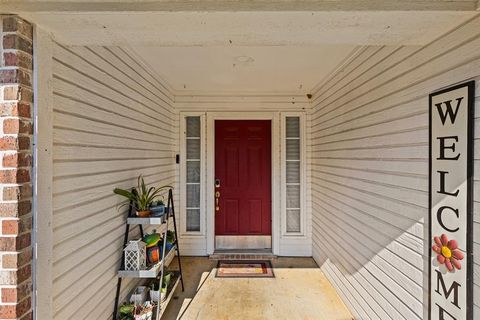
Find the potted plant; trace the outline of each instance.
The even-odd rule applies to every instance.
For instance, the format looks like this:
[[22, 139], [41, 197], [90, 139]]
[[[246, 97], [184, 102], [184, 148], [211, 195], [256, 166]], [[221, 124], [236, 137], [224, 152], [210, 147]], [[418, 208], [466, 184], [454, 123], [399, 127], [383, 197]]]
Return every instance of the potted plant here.
[[158, 262], [160, 259], [163, 247], [159, 246], [160, 241], [161, 239], [161, 235], [157, 233], [155, 229], [154, 229], [151, 234], [146, 234], [143, 239], [146, 244], [146, 250], [147, 260], [150, 264], [154, 264]]
[[119, 319], [122, 320], [133, 320], [134, 318], [135, 306], [133, 303], [129, 303], [129, 304], [126, 303], [119, 307]]
[[156, 198], [160, 196], [160, 192], [166, 189], [171, 188], [170, 186], [165, 186], [157, 188], [152, 186], [148, 188], [147, 187], [141, 174], [138, 178], [138, 182], [137, 187], [130, 191], [124, 189], [116, 188], [114, 189], [114, 193], [122, 196], [128, 199], [120, 204], [120, 208], [125, 205], [131, 205], [135, 208], [137, 216], [142, 217], [148, 217], [151, 213], [150, 209], [151, 205]]
[[152, 320], [153, 316], [153, 310], [154, 306], [149, 300], [141, 305], [137, 305], [136, 307], [135, 314], [134, 313], [135, 320]]
[[173, 231], [168, 229], [166, 239], [167, 240], [166, 247], [166, 251], [170, 251], [173, 247], [175, 240], [175, 235]]
[[162, 198], [161, 200], [153, 201], [149, 209], [152, 213], [152, 216], [158, 217], [162, 216], [165, 212], [165, 206]]
[[119, 307], [119, 320], [152, 320], [154, 304], [153, 305], [150, 301], [146, 301], [146, 302], [138, 304], [135, 303], [125, 304]]
[[132, 294], [130, 298], [130, 303], [134, 303], [135, 305], [142, 304], [146, 301], [149, 288], [145, 286], [138, 286]]
[[158, 302], [159, 300], [159, 295], [160, 297], [162, 302], [166, 299], [167, 295], [167, 289], [170, 282], [171, 277], [171, 273], [170, 272], [166, 272], [166, 273], [163, 277], [162, 286], [162, 288], [163, 289], [159, 290], [159, 278], [156, 278], [155, 281], [151, 284], [150, 293], [150, 297], [153, 302]]

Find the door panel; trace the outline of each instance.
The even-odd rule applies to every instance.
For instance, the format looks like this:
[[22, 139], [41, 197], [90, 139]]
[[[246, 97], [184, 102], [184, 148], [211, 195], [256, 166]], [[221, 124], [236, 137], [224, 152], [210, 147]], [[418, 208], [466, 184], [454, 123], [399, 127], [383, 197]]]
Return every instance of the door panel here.
[[262, 211], [262, 200], [258, 199], [252, 199], [250, 200], [249, 201], [249, 206], [248, 210], [249, 216], [249, 231], [256, 234], [260, 234], [262, 232], [261, 228], [262, 224], [261, 216], [257, 213]]
[[225, 221], [226, 222], [226, 226], [225, 230], [227, 234], [235, 234], [239, 232], [239, 201], [236, 199], [227, 199], [225, 200], [225, 204], [224, 213], [230, 218]]
[[222, 120], [215, 122], [215, 178], [220, 180], [220, 186], [214, 189], [221, 193], [218, 202], [218, 209], [215, 213], [215, 235], [220, 236], [271, 236], [271, 120]]

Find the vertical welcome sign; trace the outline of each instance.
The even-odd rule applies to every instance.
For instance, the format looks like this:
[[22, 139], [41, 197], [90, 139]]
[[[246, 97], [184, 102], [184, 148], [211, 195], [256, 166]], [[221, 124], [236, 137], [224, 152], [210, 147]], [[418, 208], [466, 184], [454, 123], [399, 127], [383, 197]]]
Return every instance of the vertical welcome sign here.
[[473, 258], [472, 254], [473, 238], [473, 132], [474, 97], [475, 82], [472, 81], [430, 94], [429, 109], [430, 122], [429, 135], [430, 150], [429, 165], [429, 230], [430, 247], [429, 282], [429, 320], [473, 320]]

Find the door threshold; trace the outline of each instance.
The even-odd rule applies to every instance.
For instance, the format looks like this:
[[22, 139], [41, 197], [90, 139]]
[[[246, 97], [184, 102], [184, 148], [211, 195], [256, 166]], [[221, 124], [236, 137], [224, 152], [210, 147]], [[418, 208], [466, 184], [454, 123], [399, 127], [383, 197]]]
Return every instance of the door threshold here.
[[214, 254], [218, 254], [216, 253], [222, 254], [229, 253], [229, 254], [233, 253], [244, 254], [272, 254], [272, 250], [270, 249], [216, 249], [214, 252]]
[[216, 250], [255, 250], [262, 249], [271, 250], [272, 239], [271, 235], [215, 235], [215, 246]]

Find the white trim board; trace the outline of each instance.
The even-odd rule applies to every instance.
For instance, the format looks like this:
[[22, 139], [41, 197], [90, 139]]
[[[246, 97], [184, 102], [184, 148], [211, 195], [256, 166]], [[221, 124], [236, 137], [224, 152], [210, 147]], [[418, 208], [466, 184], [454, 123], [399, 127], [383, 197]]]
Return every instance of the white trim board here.
[[196, 104], [200, 102], [204, 103], [220, 102], [256, 102], [293, 103], [305, 104], [309, 102], [308, 96], [296, 93], [284, 93], [280, 94], [276, 92], [261, 92], [257, 93], [247, 92], [224, 92], [221, 94], [191, 91], [192, 92], [176, 90], [175, 93], [175, 101], [177, 104], [186, 103], [184, 104], [192, 103]]
[[[180, 235], [184, 238], [205, 238], [206, 233], [205, 228], [205, 170], [206, 155], [205, 150], [205, 133], [206, 135], [205, 127], [205, 113], [199, 112], [188, 112], [180, 114], [180, 165], [180, 210], [181, 214], [180, 223]], [[186, 229], [186, 128], [185, 117], [195, 117], [200, 117], [200, 175], [200, 232], [187, 232]]]
[[[180, 219], [181, 231], [180, 240], [183, 253], [189, 255], [204, 255], [213, 254], [215, 250], [214, 217], [214, 175], [215, 171], [214, 156], [214, 145], [215, 137], [214, 126], [215, 120], [272, 120], [272, 130], [272, 253], [277, 255], [290, 256], [311, 256], [311, 217], [307, 203], [307, 193], [309, 180], [307, 178], [308, 165], [306, 159], [307, 141], [307, 115], [303, 112], [280, 112], [279, 110], [267, 112], [240, 111], [207, 112], [180, 112], [180, 153], [181, 157], [180, 176]], [[301, 169], [302, 189], [301, 195], [302, 223], [302, 231], [297, 234], [285, 234], [285, 206], [282, 200], [284, 192], [282, 188], [285, 166], [282, 162], [284, 158], [281, 153], [284, 148], [284, 116], [299, 116], [301, 128], [301, 160], [303, 164]], [[201, 163], [201, 232], [186, 232], [185, 227], [186, 212], [185, 207], [185, 183], [186, 179], [184, 158], [186, 149], [185, 144], [185, 116], [200, 116], [202, 125], [201, 133], [202, 137]]]
[[278, 112], [231, 112], [227, 113], [223, 112], [211, 112], [207, 114], [207, 178], [205, 187], [208, 195], [209, 186], [211, 186], [212, 196], [207, 196], [207, 254], [213, 254], [215, 247], [215, 239], [214, 228], [215, 224], [214, 211], [214, 201], [213, 192], [215, 169], [215, 145], [214, 147], [215, 135], [214, 128], [215, 124], [215, 120], [272, 120], [272, 215], [272, 252], [277, 255], [279, 251], [280, 219], [280, 208], [279, 204], [280, 194], [279, 182], [280, 172], [280, 151], [279, 116]]
[[34, 266], [33, 275], [34, 296], [33, 309], [33, 319], [53, 319], [52, 273], [53, 269], [52, 263], [53, 251], [53, 200], [52, 196], [53, 176], [53, 118], [52, 63], [53, 49], [51, 36], [41, 29], [34, 26], [34, 113], [34, 169], [33, 192], [33, 213], [34, 217], [33, 234], [33, 248], [34, 252], [33, 261]]
[[294, 101], [274, 98], [270, 99], [257, 100], [256, 98], [246, 99], [239, 97], [225, 97], [219, 98], [215, 97], [210, 100], [196, 101], [175, 101], [175, 107], [177, 110], [185, 112], [189, 111], [194, 112], [230, 112], [247, 111], [258, 112], [258, 110], [273, 112], [285, 112], [289, 111], [294, 112], [302, 112], [310, 109], [311, 105], [309, 101]]
[[[306, 165], [306, 145], [305, 122], [304, 113], [298, 112], [286, 112], [281, 114], [281, 214], [281, 226], [282, 237], [292, 237], [305, 238], [306, 234]], [[286, 117], [299, 117], [300, 133], [300, 209], [301, 218], [300, 225], [300, 232], [291, 232], [287, 233], [286, 210], [286, 134]]]
[[250, 12], [255, 11], [269, 11], [273, 12], [294, 11], [325, 11], [329, 12], [342, 11], [364, 11], [368, 10], [385, 11], [411, 11], [415, 10], [424, 11], [465, 11], [474, 10], [475, 4], [474, 0], [466, 1], [459, 0], [443, 1], [423, 0], [405, 1], [389, 0], [377, 1], [371, 0], [357, 1], [353, 0], [335, 1], [275, 0], [271, 1], [249, 1], [245, 0], [235, 1], [224, 1], [220, 0], [208, 1], [194, 1], [190, 0], [182, 1], [153, 1], [143, 2], [130, 0], [119, 2], [112, 6], [110, 1], [92, 1], [88, 2], [76, 1], [58, 1], [38, 0], [34, 2], [26, 0], [17, 0], [3, 4], [5, 12], [17, 13], [22, 12], [43, 12], [47, 13], [58, 12], [65, 12], [88, 13], [93, 11], [100, 12], [173, 12], [177, 11], [190, 12], [202, 12], [231, 11], [235, 12], [242, 11]]

